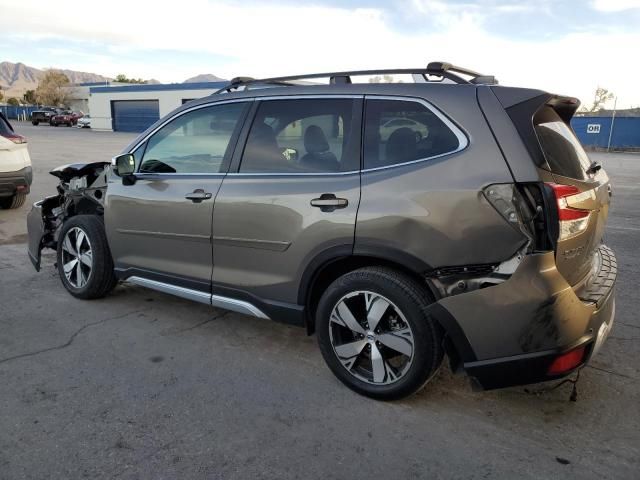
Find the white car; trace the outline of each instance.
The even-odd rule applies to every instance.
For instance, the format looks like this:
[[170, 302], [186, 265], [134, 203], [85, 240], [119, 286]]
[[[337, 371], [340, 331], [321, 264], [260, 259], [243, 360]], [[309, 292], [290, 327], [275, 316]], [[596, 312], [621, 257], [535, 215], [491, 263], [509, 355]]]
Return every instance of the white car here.
[[29, 192], [33, 177], [30, 157], [27, 148], [27, 142], [26, 138], [20, 135], [16, 134], [6, 117], [0, 111], [0, 208], [7, 209], [18, 208], [24, 204], [26, 197]]
[[382, 142], [387, 142], [392, 133], [401, 128], [408, 128], [414, 131], [416, 136], [416, 139], [419, 140], [428, 136], [428, 130], [427, 126], [414, 120], [407, 118], [394, 118], [387, 121], [380, 126], [380, 137]]
[[90, 115], [84, 115], [77, 120], [76, 127], [81, 128], [89, 128], [91, 127], [90, 123], [91, 123]]

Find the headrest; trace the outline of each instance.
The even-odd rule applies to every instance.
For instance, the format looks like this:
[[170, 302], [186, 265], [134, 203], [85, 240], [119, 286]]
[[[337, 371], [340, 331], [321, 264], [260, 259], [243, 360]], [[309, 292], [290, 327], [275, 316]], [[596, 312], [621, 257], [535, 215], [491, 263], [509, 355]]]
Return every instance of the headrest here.
[[304, 136], [304, 145], [307, 152], [312, 154], [317, 153], [323, 153], [329, 151], [329, 145], [325, 135], [323, 131], [320, 127], [315, 125], [310, 125], [306, 130]]

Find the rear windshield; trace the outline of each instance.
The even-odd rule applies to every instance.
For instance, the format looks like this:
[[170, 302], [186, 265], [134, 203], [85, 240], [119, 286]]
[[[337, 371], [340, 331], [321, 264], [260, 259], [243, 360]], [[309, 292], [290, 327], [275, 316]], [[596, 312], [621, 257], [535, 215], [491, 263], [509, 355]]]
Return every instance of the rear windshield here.
[[537, 112], [534, 118], [534, 126], [538, 138], [551, 172], [563, 176], [581, 180], [589, 178], [586, 171], [590, 168], [591, 162], [571, 128], [565, 124], [552, 107], [545, 107]]
[[11, 135], [13, 134], [13, 130], [12, 128], [2, 113], [0, 111], [0, 135], [4, 136]]

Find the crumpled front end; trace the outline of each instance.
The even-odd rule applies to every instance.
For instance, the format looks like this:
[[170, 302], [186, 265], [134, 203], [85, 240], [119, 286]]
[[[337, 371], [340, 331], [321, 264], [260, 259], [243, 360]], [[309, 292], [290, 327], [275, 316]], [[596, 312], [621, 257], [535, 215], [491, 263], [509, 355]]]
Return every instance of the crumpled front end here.
[[27, 217], [28, 241], [28, 255], [36, 270], [40, 271], [41, 253], [44, 248], [57, 249], [58, 233], [62, 225], [67, 218], [80, 214], [92, 214], [103, 215], [104, 210], [103, 203], [106, 190], [109, 162], [95, 162], [93, 163], [64, 165], [49, 172], [60, 179], [57, 189], [57, 195], [50, 196], [35, 203]]

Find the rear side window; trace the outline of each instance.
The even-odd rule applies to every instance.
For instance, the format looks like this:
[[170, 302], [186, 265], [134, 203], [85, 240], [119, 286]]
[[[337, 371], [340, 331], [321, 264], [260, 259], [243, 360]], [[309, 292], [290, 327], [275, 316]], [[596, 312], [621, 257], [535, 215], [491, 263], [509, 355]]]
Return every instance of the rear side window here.
[[357, 170], [359, 161], [357, 128], [354, 112], [355, 101], [351, 99], [326, 98], [322, 99], [262, 100], [249, 133], [240, 166], [240, 172], [249, 173], [333, 173]]
[[552, 173], [576, 179], [583, 180], [588, 178], [586, 171], [590, 168], [591, 162], [571, 128], [560, 118], [553, 108], [545, 107], [534, 115], [534, 126], [539, 142]]
[[366, 103], [364, 151], [364, 169], [384, 167], [441, 155], [459, 150], [461, 146], [461, 134], [457, 135], [452, 130], [438, 115], [421, 103], [414, 101], [375, 99], [369, 99]]

